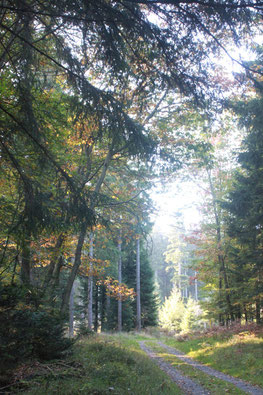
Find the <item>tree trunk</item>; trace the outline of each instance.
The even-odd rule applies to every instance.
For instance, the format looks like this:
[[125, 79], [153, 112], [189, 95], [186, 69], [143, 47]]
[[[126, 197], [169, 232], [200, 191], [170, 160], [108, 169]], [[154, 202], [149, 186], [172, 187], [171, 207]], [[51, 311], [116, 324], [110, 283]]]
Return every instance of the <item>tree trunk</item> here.
[[21, 258], [21, 279], [24, 285], [29, 285], [31, 281], [30, 275], [31, 273], [31, 269], [30, 264], [31, 266], [30, 260], [31, 256], [30, 245], [30, 235], [27, 235], [27, 238], [23, 240]]
[[109, 324], [110, 320], [110, 314], [111, 300], [109, 295], [106, 295], [106, 329], [109, 330], [110, 328]]
[[261, 306], [260, 299], [259, 296], [256, 301], [256, 323], [259, 324], [261, 323], [261, 319], [260, 310]]
[[93, 322], [93, 313], [92, 309], [93, 303], [93, 273], [92, 275], [93, 268], [93, 264], [94, 248], [93, 244], [94, 240], [94, 237], [93, 232], [90, 232], [90, 241], [89, 256], [90, 260], [89, 265], [88, 287], [88, 328], [92, 330]]
[[[122, 282], [122, 255], [121, 257], [122, 249], [122, 243], [121, 234], [118, 240], [118, 249], [119, 253], [118, 266], [118, 281], [120, 285]], [[118, 304], [118, 331], [121, 332], [122, 330], [122, 298], [120, 294], [119, 293]]]
[[71, 290], [69, 304], [69, 337], [73, 337], [74, 335], [74, 304], [75, 286], [75, 282], [74, 282]]
[[178, 269], [178, 275], [179, 279], [178, 282], [178, 286], [181, 298], [182, 296], [183, 298], [182, 287], [181, 281], [182, 279], [182, 272], [181, 263], [179, 260]]
[[94, 331], [97, 332], [98, 332], [99, 322], [99, 288], [97, 284], [95, 286], [95, 296], [94, 300], [95, 304], [94, 319]]
[[226, 301], [228, 308], [228, 312], [230, 316], [232, 322], [235, 320], [234, 315], [232, 303], [231, 304], [230, 291], [229, 284], [227, 275], [226, 270], [224, 257], [220, 254], [218, 258], [221, 265], [221, 269], [223, 276], [225, 288], [225, 294], [226, 292], [225, 298], [226, 296]]
[[197, 276], [197, 272], [195, 270], [195, 279], [194, 283], [195, 289], [195, 300], [198, 301], [198, 282], [196, 276]]
[[55, 245], [52, 259], [51, 260], [49, 266], [48, 271], [44, 280], [44, 282], [42, 286], [42, 296], [43, 298], [51, 282], [55, 275], [55, 270], [57, 269], [57, 265], [60, 258], [61, 252], [61, 248], [65, 240], [65, 234], [61, 233], [58, 238]]
[[[60, 311], [62, 315], [65, 314], [69, 301], [71, 289], [81, 264], [81, 258], [82, 248], [84, 243], [88, 225], [87, 219], [82, 223], [77, 246], [76, 248], [74, 262], [66, 287], [65, 291], [63, 295], [61, 307]], [[102, 170], [94, 191], [93, 199], [90, 205], [90, 210], [93, 211], [95, 207], [98, 198], [98, 194], [105, 178], [110, 161], [113, 155], [113, 149], [115, 141], [113, 140], [110, 147], [104, 162]]]
[[218, 316], [219, 324], [220, 326], [224, 326], [224, 320], [222, 312], [222, 307], [223, 303], [222, 296], [222, 280], [221, 267], [219, 267], [219, 279], [218, 283], [219, 291], [219, 318]]
[[101, 286], [101, 312], [100, 310], [101, 318], [101, 331], [104, 331], [105, 329], [105, 312], [106, 296], [105, 287], [103, 286]]
[[86, 234], [87, 228], [87, 224], [85, 221], [82, 225], [81, 231], [79, 237], [78, 242], [75, 253], [75, 257], [73, 266], [70, 274], [68, 280], [65, 291], [63, 295], [61, 307], [61, 315], [65, 314], [69, 303], [70, 293], [80, 265], [81, 265], [81, 254]]
[[243, 308], [245, 317], [245, 321], [247, 324], [248, 320], [248, 316], [246, 306], [244, 303]]
[[140, 331], [141, 331], [141, 295], [140, 276], [140, 241], [139, 236], [136, 241], [136, 291], [137, 295], [136, 299], [137, 309], [137, 330]]
[[[227, 275], [225, 262], [224, 257], [221, 251], [222, 249], [221, 244], [222, 240], [221, 233], [221, 227], [220, 216], [216, 202], [216, 195], [212, 181], [210, 172], [207, 168], [207, 173], [212, 197], [212, 201], [215, 219], [216, 224], [217, 240], [218, 255], [219, 271], [219, 276], [223, 275], [224, 283], [225, 295], [226, 299], [226, 303], [228, 307], [228, 312], [230, 316], [232, 321], [234, 321], [234, 316], [232, 302], [231, 304], [230, 291], [229, 284]], [[220, 283], [220, 279], [219, 277], [219, 281]]]
[[51, 305], [54, 305], [55, 299], [55, 291], [57, 287], [58, 289], [59, 283], [59, 278], [61, 269], [63, 265], [63, 256], [61, 255], [57, 261], [54, 268], [53, 276], [51, 281], [50, 294], [49, 301]]
[[239, 304], [236, 308], [236, 319], [240, 321], [241, 323], [242, 314], [241, 305]]

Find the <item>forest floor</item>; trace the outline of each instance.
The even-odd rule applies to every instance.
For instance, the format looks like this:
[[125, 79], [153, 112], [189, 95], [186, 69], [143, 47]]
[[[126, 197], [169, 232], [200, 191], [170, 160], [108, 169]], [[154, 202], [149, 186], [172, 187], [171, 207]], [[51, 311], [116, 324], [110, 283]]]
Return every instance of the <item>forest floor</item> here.
[[101, 334], [79, 339], [74, 347], [74, 352], [64, 359], [45, 363], [37, 361], [25, 364], [19, 367], [14, 376], [15, 385], [0, 389], [0, 394], [12, 394], [16, 393], [33, 394], [131, 394], [135, 395], [184, 394], [209, 394], [213, 395], [230, 394], [246, 394], [263, 395], [263, 340], [262, 333], [247, 330], [236, 333], [209, 334], [183, 339], [173, 337], [163, 336], [158, 333], [153, 336], [149, 334]]

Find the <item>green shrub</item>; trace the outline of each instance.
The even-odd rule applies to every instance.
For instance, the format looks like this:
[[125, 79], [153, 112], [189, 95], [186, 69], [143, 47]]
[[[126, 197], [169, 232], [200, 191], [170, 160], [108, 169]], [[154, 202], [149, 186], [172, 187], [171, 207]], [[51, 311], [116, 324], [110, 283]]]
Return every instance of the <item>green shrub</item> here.
[[0, 370], [2, 371], [11, 367], [20, 361], [27, 358], [34, 357], [45, 360], [57, 358], [61, 356], [62, 352], [69, 348], [73, 341], [64, 337], [64, 324], [60, 317], [42, 310], [35, 311], [30, 304], [25, 302], [25, 292], [23, 288], [19, 286], [0, 286], [0, 349], [1, 361]]
[[199, 329], [202, 327], [201, 322], [202, 315], [202, 311], [198, 303], [190, 297], [187, 301], [186, 305], [185, 306], [184, 314], [181, 323], [181, 330], [183, 333], [187, 333], [191, 331]]
[[174, 288], [169, 298], [165, 299], [164, 303], [161, 307], [159, 314], [159, 322], [162, 329], [171, 332], [184, 333], [188, 333], [194, 330], [202, 329], [205, 321], [206, 321], [204, 314], [200, 307], [199, 303], [195, 301], [190, 297], [186, 302], [184, 302], [178, 289]]
[[175, 288], [174, 288], [170, 296], [165, 301], [159, 312], [159, 318], [161, 327], [170, 331], [174, 331], [179, 332], [181, 328], [181, 323], [184, 315], [185, 309], [184, 303], [181, 298], [180, 292]]
[[91, 336], [95, 335], [95, 332], [91, 329], [89, 328], [85, 322], [81, 322], [78, 327], [78, 335], [81, 336]]

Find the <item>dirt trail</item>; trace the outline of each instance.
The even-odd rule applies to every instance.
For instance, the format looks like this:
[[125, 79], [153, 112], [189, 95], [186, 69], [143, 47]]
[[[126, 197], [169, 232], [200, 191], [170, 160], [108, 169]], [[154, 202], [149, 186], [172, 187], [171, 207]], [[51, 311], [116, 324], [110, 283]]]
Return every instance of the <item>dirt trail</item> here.
[[[170, 353], [183, 361], [189, 365], [200, 370], [206, 374], [217, 378], [224, 381], [228, 382], [232, 384], [241, 390], [249, 394], [256, 395], [263, 395], [263, 389], [252, 385], [240, 379], [238, 379], [213, 369], [198, 362], [188, 357], [182, 352], [174, 348], [168, 346], [161, 342], [158, 342], [159, 345]], [[172, 379], [184, 392], [184, 394], [200, 395], [205, 394], [210, 394], [210, 392], [202, 387], [198, 383], [184, 375], [168, 363], [164, 361], [164, 359], [158, 356], [141, 340], [140, 346], [151, 358], [155, 360], [162, 370], [166, 372]]]
[[240, 379], [238, 379], [218, 371], [202, 364], [188, 357], [182, 352], [174, 348], [168, 346], [161, 342], [158, 342], [158, 344], [169, 352], [169, 353], [174, 355], [186, 363], [196, 368], [209, 375], [230, 383], [234, 385], [238, 388], [250, 394], [255, 395], [263, 395], [263, 390], [248, 383]]
[[158, 364], [161, 369], [169, 375], [172, 379], [184, 392], [184, 394], [195, 395], [209, 395], [210, 393], [193, 380], [182, 374], [168, 363], [163, 360], [163, 358], [159, 357], [148, 347], [144, 343], [144, 341], [140, 341], [140, 346], [142, 350], [146, 352], [149, 356], [151, 358]]

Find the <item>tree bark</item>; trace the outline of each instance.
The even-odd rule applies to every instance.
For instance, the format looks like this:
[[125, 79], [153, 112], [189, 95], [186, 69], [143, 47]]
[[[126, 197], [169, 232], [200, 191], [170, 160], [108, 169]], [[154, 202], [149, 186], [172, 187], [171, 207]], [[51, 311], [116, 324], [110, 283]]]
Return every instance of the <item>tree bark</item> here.
[[261, 317], [260, 313], [261, 307], [260, 298], [258, 297], [256, 301], [256, 323], [259, 324], [261, 323]]
[[[118, 240], [118, 249], [119, 253], [118, 266], [118, 281], [120, 285], [122, 282], [122, 255], [121, 257], [122, 249], [122, 243], [121, 234]], [[118, 304], [118, 331], [121, 332], [122, 330], [122, 298], [120, 294], [119, 293]]]
[[65, 240], [65, 236], [62, 232], [58, 237], [56, 244], [54, 248], [53, 256], [50, 262], [47, 274], [46, 275], [42, 288], [42, 297], [44, 296], [50, 283], [53, 278], [54, 280], [55, 270], [57, 267], [58, 260], [60, 259], [61, 249], [62, 246]]
[[[88, 226], [87, 219], [82, 223], [77, 246], [76, 248], [74, 262], [66, 287], [63, 297], [60, 311], [62, 315], [65, 314], [69, 301], [70, 294], [72, 286], [78, 272], [78, 270], [81, 264], [81, 257], [82, 249], [84, 242]], [[95, 187], [93, 199], [90, 205], [91, 212], [93, 211], [97, 202], [98, 194], [105, 178], [107, 170], [109, 166], [110, 161], [113, 155], [114, 140], [113, 140], [110, 147], [106, 157], [104, 161], [103, 167], [99, 178], [97, 182]]]
[[218, 208], [216, 204], [216, 195], [212, 181], [210, 172], [207, 168], [207, 173], [212, 197], [212, 201], [215, 219], [216, 223], [217, 241], [218, 254], [219, 272], [219, 283], [220, 285], [220, 280], [221, 274], [223, 275], [224, 283], [225, 295], [226, 299], [226, 303], [228, 307], [228, 312], [231, 318], [231, 321], [234, 321], [234, 316], [232, 302], [231, 304], [230, 291], [229, 284], [227, 275], [225, 262], [223, 254], [221, 252], [222, 247], [221, 246], [222, 239], [221, 234], [221, 228], [220, 217], [218, 212]]
[[94, 331], [97, 332], [98, 332], [99, 322], [99, 288], [97, 284], [95, 286], [95, 292], [94, 301], [95, 305], [94, 318]]
[[179, 261], [178, 268], [178, 286], [181, 298], [182, 297], [184, 296], [182, 290], [182, 283], [181, 285], [182, 278], [182, 274], [181, 261]]
[[88, 287], [88, 328], [91, 329], [92, 329], [93, 323], [93, 313], [92, 309], [93, 303], [93, 277], [92, 273], [93, 267], [93, 263], [94, 249], [93, 244], [94, 240], [94, 236], [93, 232], [90, 232], [90, 239], [89, 256], [90, 260], [89, 265]]
[[198, 282], [196, 276], [197, 276], [197, 272], [195, 270], [195, 279], [194, 283], [195, 289], [195, 300], [198, 301]]
[[141, 331], [141, 294], [140, 275], [140, 238], [138, 237], [136, 241], [136, 291], [137, 295], [136, 299], [137, 309], [137, 330], [140, 331]]
[[54, 304], [54, 300], [55, 292], [56, 289], [59, 285], [59, 278], [61, 269], [63, 265], [63, 257], [61, 254], [55, 265], [53, 274], [51, 282], [50, 298], [49, 298], [51, 305]]
[[82, 225], [81, 230], [79, 237], [78, 242], [75, 253], [74, 263], [70, 274], [67, 283], [66, 288], [63, 295], [61, 307], [61, 312], [62, 316], [66, 312], [69, 302], [70, 295], [73, 284], [75, 279], [78, 272], [79, 267], [81, 263], [81, 254], [86, 234], [88, 224], [85, 221]]
[[100, 315], [101, 313], [101, 331], [103, 332], [105, 329], [105, 312], [106, 296], [105, 287], [103, 286], [100, 287], [101, 293], [101, 310]]
[[108, 330], [110, 329], [109, 325], [110, 319], [110, 312], [111, 304], [111, 300], [109, 295], [106, 295], [106, 329]]
[[245, 317], [245, 321], [247, 324], [248, 320], [248, 316], [246, 306], [244, 303], [243, 308]]
[[21, 279], [24, 285], [29, 285], [31, 281], [30, 275], [31, 273], [31, 265], [30, 258], [31, 260], [30, 240], [30, 235], [28, 234], [26, 238], [23, 240], [21, 258]]
[[74, 304], [75, 286], [75, 282], [74, 282], [71, 290], [69, 304], [69, 337], [73, 337], [74, 335]]

